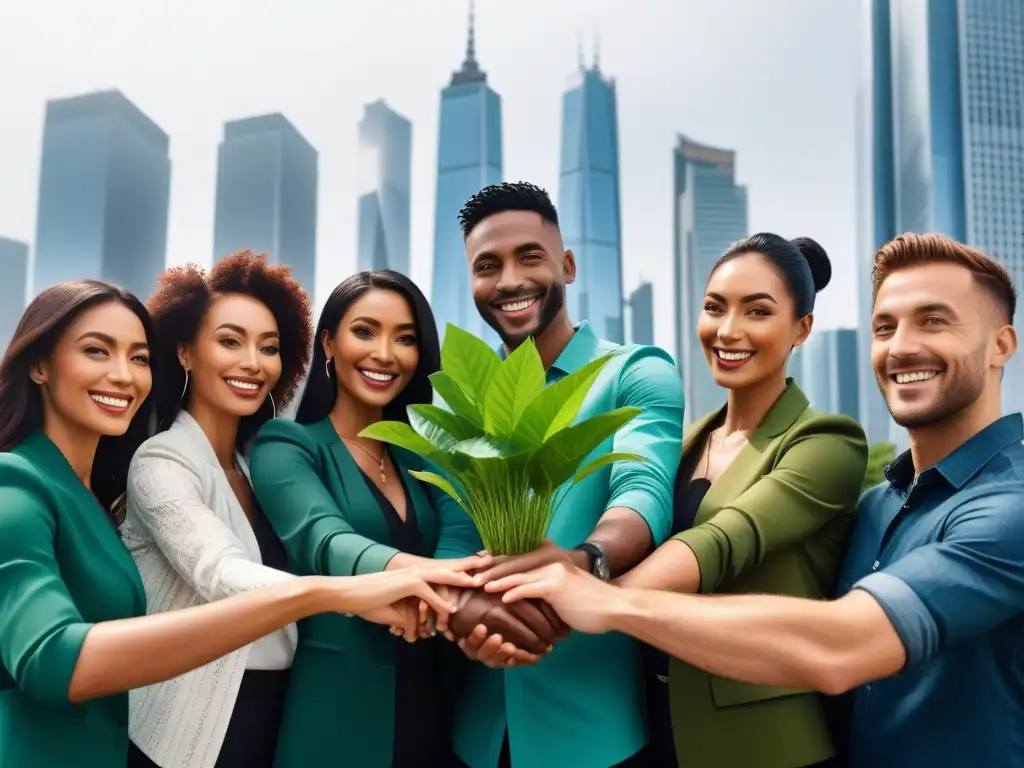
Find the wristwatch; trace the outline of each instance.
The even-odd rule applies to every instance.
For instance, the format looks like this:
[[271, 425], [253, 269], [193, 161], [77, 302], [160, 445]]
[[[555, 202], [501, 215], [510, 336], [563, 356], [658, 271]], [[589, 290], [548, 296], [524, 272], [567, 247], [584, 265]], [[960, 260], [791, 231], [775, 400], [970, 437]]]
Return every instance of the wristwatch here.
[[589, 569], [591, 574], [605, 581], [610, 579], [610, 571], [605, 553], [603, 549], [599, 544], [589, 541], [585, 541], [575, 548], [584, 552], [589, 556]]

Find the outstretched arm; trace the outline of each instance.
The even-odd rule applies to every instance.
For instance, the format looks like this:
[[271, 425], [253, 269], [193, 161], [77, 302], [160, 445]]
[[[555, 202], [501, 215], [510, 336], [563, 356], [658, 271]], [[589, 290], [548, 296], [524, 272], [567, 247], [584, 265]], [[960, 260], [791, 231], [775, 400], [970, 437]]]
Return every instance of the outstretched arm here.
[[488, 591], [508, 591], [503, 599], [510, 602], [525, 598], [543, 598], [575, 629], [587, 632], [624, 631], [671, 654], [712, 673], [755, 684], [814, 689], [834, 695], [928, 660], [946, 648], [984, 634], [1018, 614], [1024, 601], [1024, 495], [1014, 486], [990, 489], [964, 501], [950, 516], [943, 540], [919, 547], [887, 567], [862, 578], [845, 597], [832, 602], [766, 595], [696, 596], [623, 588], [601, 582], [581, 570], [557, 564], [487, 584]]
[[[355, 613], [380, 623], [401, 624], [411, 636], [417, 629], [417, 598], [425, 600], [436, 610], [447, 613], [453, 609], [430, 588], [431, 583], [469, 587], [476, 583], [472, 577], [444, 568], [428, 571], [417, 568], [350, 578], [306, 577], [262, 588], [202, 606], [141, 617], [97, 623], [85, 621], [64, 582], [55, 551], [56, 522], [50, 509], [35, 491], [9, 484], [0, 488], [0, 661], [26, 695], [55, 706], [74, 704], [166, 680], [210, 662], [288, 624], [321, 612]], [[381, 610], [398, 603], [394, 610]]]

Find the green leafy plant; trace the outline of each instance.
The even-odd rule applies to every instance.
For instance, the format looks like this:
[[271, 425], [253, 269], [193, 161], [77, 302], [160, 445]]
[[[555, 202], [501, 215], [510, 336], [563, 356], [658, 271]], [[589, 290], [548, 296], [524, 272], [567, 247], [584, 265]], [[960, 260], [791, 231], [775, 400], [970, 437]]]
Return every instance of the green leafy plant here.
[[433, 405], [415, 405], [408, 408], [409, 423], [380, 421], [363, 430], [359, 435], [405, 448], [425, 458], [441, 471], [411, 471], [412, 476], [439, 488], [458, 502], [476, 525], [486, 549], [493, 554], [512, 555], [532, 551], [542, 543], [551, 520], [557, 490], [570, 480], [575, 483], [617, 461], [644, 461], [644, 457], [629, 453], [605, 453], [582, 463], [598, 446], [634, 418], [642, 409], [624, 406], [575, 423], [583, 402], [596, 378], [615, 353], [598, 358], [548, 387], [545, 370], [532, 338], [526, 341], [504, 359], [479, 338], [448, 324], [442, 351], [442, 370], [430, 376], [431, 384], [450, 410]]

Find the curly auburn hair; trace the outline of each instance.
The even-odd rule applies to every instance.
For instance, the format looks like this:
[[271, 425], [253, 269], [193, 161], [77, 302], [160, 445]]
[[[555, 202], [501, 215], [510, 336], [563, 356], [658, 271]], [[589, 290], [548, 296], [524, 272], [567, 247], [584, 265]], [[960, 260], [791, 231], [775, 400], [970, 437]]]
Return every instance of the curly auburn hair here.
[[237, 442], [241, 447], [272, 414], [275, 407], [280, 412], [291, 401], [305, 372], [310, 355], [312, 338], [311, 299], [286, 265], [268, 265], [266, 255], [244, 250], [226, 256], [207, 271], [193, 264], [168, 269], [158, 277], [159, 286], [147, 303], [154, 327], [157, 345], [152, 354], [160, 361], [161, 387], [154, 387], [157, 431], [163, 431], [171, 425], [182, 407], [181, 395], [185, 386], [185, 372], [178, 359], [177, 351], [179, 344], [189, 344], [194, 341], [211, 300], [219, 294], [240, 294], [250, 296], [267, 306], [276, 320], [280, 336], [281, 378], [271, 393], [274, 403], [264, 403], [256, 413], [242, 419]]

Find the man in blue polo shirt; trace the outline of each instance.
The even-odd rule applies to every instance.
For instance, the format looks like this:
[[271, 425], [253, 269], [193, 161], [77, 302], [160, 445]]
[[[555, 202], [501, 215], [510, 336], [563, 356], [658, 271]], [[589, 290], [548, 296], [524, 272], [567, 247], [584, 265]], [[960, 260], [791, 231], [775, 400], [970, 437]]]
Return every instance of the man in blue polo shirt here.
[[1012, 324], [1016, 297], [1007, 271], [990, 257], [940, 235], [902, 235], [880, 249], [875, 258], [871, 358], [878, 382], [894, 420], [908, 430], [911, 448], [886, 469], [886, 481], [863, 495], [836, 601], [818, 601], [762, 595], [701, 597], [616, 588], [570, 566], [553, 565], [491, 583], [487, 589], [506, 592], [507, 603], [531, 596], [547, 600], [568, 624], [584, 632], [623, 631], [710, 672], [750, 683], [853, 694], [850, 758], [854, 768], [910, 768], [928, 766], [1007, 768], [1024, 765], [1024, 430], [1021, 414], [1003, 416], [1000, 397], [1002, 374], [1018, 343]]

